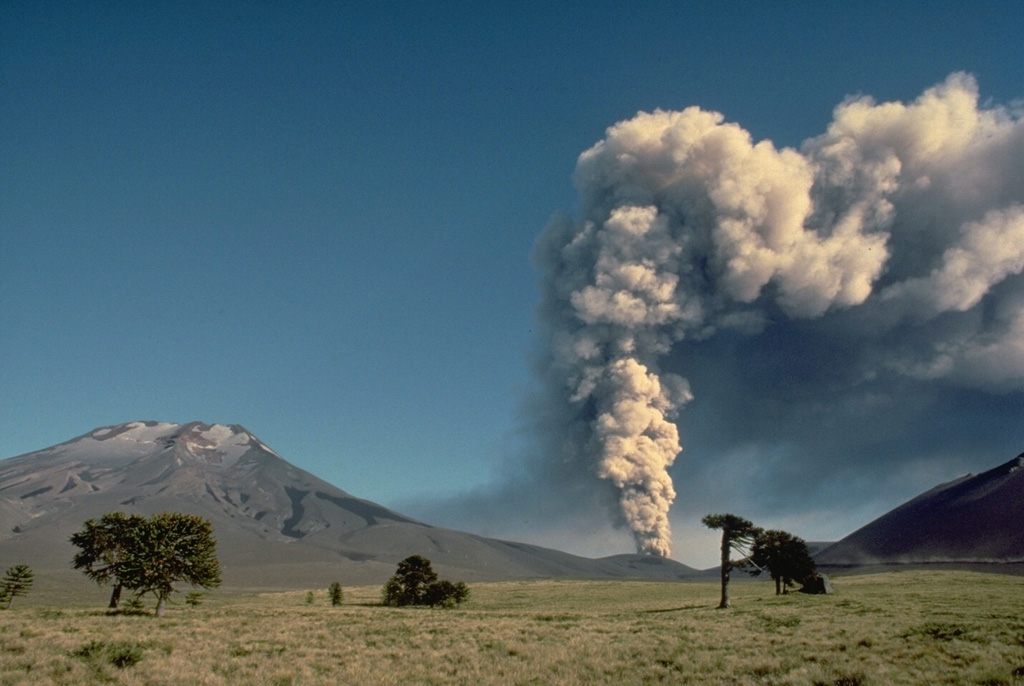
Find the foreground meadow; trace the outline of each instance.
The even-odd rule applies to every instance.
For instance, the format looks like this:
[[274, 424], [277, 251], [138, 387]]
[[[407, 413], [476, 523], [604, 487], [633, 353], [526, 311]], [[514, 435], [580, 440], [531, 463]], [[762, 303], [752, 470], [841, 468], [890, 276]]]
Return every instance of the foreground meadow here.
[[311, 605], [305, 592], [250, 594], [211, 593], [197, 609], [173, 605], [165, 616], [108, 614], [100, 607], [61, 607], [24, 597], [0, 616], [0, 683], [7, 684], [486, 684], [838, 684], [1024, 684], [1024, 578], [963, 572], [904, 572], [835, 578], [835, 595], [774, 597], [770, 581], [734, 583], [732, 610], [715, 610], [719, 590], [715, 582], [630, 582], [540, 581], [474, 584], [470, 601], [458, 609], [387, 608], [376, 605], [380, 587], [346, 588], [343, 607], [330, 607], [325, 589], [317, 589]]

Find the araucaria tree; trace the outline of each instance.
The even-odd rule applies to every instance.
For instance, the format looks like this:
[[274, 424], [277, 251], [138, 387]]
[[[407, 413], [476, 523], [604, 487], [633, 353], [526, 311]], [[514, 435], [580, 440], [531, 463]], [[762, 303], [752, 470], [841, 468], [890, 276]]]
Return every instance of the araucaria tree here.
[[79, 548], [72, 562], [74, 568], [82, 570], [88, 577], [101, 585], [112, 583], [113, 587], [109, 604], [109, 608], [117, 608], [124, 585], [122, 578], [127, 562], [126, 556], [131, 551], [136, 550], [139, 544], [137, 537], [147, 524], [146, 518], [138, 515], [127, 515], [121, 512], [112, 512], [104, 515], [98, 520], [90, 519], [85, 522], [82, 529], [71, 536], [70, 542]]
[[384, 604], [394, 606], [417, 605], [425, 604], [426, 589], [429, 585], [437, 580], [438, 576], [432, 569], [430, 561], [420, 555], [413, 555], [399, 562], [395, 573], [385, 585], [383, 592]]
[[709, 514], [702, 519], [702, 523], [709, 528], [722, 530], [721, 555], [721, 599], [718, 608], [722, 609], [731, 607], [728, 587], [731, 571], [734, 565], [731, 559], [733, 550], [742, 553], [744, 548], [752, 544], [760, 529], [754, 526], [750, 521], [732, 514]]
[[175, 513], [165, 513], [152, 516], [140, 537], [143, 555], [135, 559], [130, 569], [131, 588], [141, 597], [147, 593], [153, 593], [157, 600], [156, 615], [161, 617], [167, 599], [175, 592], [174, 583], [181, 581], [196, 587], [209, 588], [219, 586], [221, 582], [221, 571], [215, 552], [215, 543], [210, 522], [200, 516]]
[[8, 609], [15, 597], [27, 595], [32, 586], [34, 579], [34, 575], [30, 568], [24, 564], [20, 564], [12, 567], [7, 570], [3, 579], [0, 583], [0, 603], [2, 603], [4, 610]]
[[432, 569], [430, 561], [418, 555], [413, 555], [401, 561], [398, 565], [396, 572], [385, 585], [382, 591], [382, 600], [385, 605], [397, 606], [420, 605], [451, 607], [465, 601], [470, 593], [468, 587], [462, 582], [439, 581], [437, 575]]
[[343, 599], [343, 590], [340, 582], [335, 581], [329, 586], [328, 593], [331, 605], [336, 607], [342, 605]]
[[134, 591], [137, 598], [150, 592], [157, 598], [156, 615], [161, 616], [176, 582], [185, 582], [194, 587], [211, 588], [221, 583], [220, 568], [215, 552], [216, 544], [209, 521], [199, 516], [176, 513], [165, 513], [146, 518], [136, 515], [126, 516], [120, 513], [110, 513], [97, 522], [91, 520], [70, 540], [82, 549], [74, 558], [73, 564], [101, 584], [113, 579], [116, 583], [110, 606], [115, 607], [122, 587]]
[[751, 548], [750, 561], [753, 567], [747, 571], [756, 576], [765, 570], [775, 582], [776, 595], [784, 593], [786, 588], [798, 582], [802, 583], [816, 572], [816, 566], [803, 539], [781, 530], [766, 530], [758, 533]]

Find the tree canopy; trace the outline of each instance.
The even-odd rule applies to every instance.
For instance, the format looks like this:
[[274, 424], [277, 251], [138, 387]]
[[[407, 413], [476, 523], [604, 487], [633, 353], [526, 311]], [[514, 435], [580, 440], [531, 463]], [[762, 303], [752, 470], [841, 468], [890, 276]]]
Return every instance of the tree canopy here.
[[765, 570], [775, 582], [777, 595], [783, 593], [786, 588], [796, 583], [801, 583], [813, 575], [817, 569], [804, 540], [782, 530], [766, 530], [758, 533], [753, 541], [750, 557], [751, 566], [749, 570], [752, 575], [757, 575]]
[[122, 578], [127, 562], [127, 556], [139, 546], [138, 535], [147, 525], [147, 519], [139, 515], [130, 515], [120, 512], [111, 512], [104, 515], [98, 520], [90, 519], [85, 522], [82, 529], [71, 536], [70, 542], [79, 548], [72, 561], [73, 568], [80, 570], [101, 586], [107, 583], [113, 583], [109, 607], [117, 609], [124, 584]]
[[721, 555], [721, 599], [718, 607], [722, 609], [731, 607], [728, 589], [731, 570], [735, 564], [731, 561], [731, 556], [734, 551], [744, 552], [743, 548], [752, 544], [756, 536], [761, 530], [750, 521], [732, 514], [708, 514], [702, 519], [702, 523], [709, 528], [722, 530]]
[[384, 602], [388, 605], [400, 606], [425, 604], [426, 588], [438, 579], [437, 574], [433, 571], [430, 561], [420, 555], [413, 555], [399, 562], [396, 572], [386, 584], [384, 590]]
[[200, 516], [175, 513], [163, 513], [151, 517], [148, 526], [143, 529], [139, 537], [145, 554], [135, 557], [128, 569], [130, 586], [140, 597], [148, 593], [153, 593], [157, 599], [157, 615], [161, 614], [165, 602], [175, 590], [173, 583], [182, 581], [194, 587], [212, 588], [221, 584], [221, 573], [210, 522]]
[[156, 615], [162, 615], [165, 603], [175, 590], [174, 583], [185, 582], [194, 587], [211, 588], [221, 583], [220, 567], [215, 552], [216, 544], [209, 521], [199, 516], [177, 513], [162, 513], [148, 518], [115, 512], [104, 515], [100, 520], [88, 520], [80, 531], [71, 537], [71, 542], [80, 548], [72, 564], [101, 585], [113, 581], [115, 585], [110, 606], [116, 608], [122, 587], [134, 591], [137, 598], [151, 592], [157, 599]]
[[382, 591], [382, 600], [385, 605], [397, 606], [418, 605], [441, 606], [448, 607], [456, 605], [466, 600], [469, 594], [469, 588], [462, 582], [451, 582], [447, 580], [438, 580], [438, 576], [432, 569], [430, 561], [418, 555], [413, 555], [401, 561], [398, 565], [396, 572], [385, 585]]

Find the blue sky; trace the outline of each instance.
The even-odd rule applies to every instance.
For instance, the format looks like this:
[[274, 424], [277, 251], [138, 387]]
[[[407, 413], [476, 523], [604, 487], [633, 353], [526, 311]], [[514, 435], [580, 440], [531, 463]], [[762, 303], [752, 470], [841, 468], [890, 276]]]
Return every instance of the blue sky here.
[[[604, 137], [607, 127], [645, 111], [701, 106], [780, 146], [794, 146], [825, 131], [836, 106], [850, 95], [869, 94], [877, 101], [910, 101], [959, 70], [975, 76], [983, 104], [1012, 106], [1024, 97], [1024, 12], [1017, 3], [561, 3], [554, 5], [471, 3], [219, 3], [9, 2], [0, 5], [0, 454], [10, 457], [61, 442], [98, 426], [136, 420], [241, 423], [291, 462], [361, 497], [474, 530], [473, 507], [521, 473], [519, 462], [533, 445], [523, 430], [524, 396], [537, 385], [529, 360], [543, 347], [534, 314], [541, 296], [530, 250], [554, 214], [579, 210], [572, 177], [578, 155]], [[873, 470], [859, 492], [882, 494], [827, 525], [803, 520], [805, 537], [832, 535], [963, 469], [986, 469], [1022, 450], [1020, 390], [983, 395], [1002, 428], [987, 427], [983, 451], [914, 462], [917, 476], [891, 484]], [[502, 526], [499, 507], [475, 528], [592, 554], [623, 552], [623, 541], [600, 528], [545, 525]], [[718, 440], [691, 427], [681, 442], [708, 463], [727, 459], [710, 448]], [[965, 445], [977, 426], [969, 414], [942, 427]], [[928, 414], [888, 447], [912, 443], [939, 415]], [[782, 508], [750, 502], [750, 510], [785, 521]], [[845, 488], [822, 479], [810, 501]], [[681, 463], [673, 472], [681, 495], [685, 478]], [[684, 562], [703, 553], [680, 551]]]

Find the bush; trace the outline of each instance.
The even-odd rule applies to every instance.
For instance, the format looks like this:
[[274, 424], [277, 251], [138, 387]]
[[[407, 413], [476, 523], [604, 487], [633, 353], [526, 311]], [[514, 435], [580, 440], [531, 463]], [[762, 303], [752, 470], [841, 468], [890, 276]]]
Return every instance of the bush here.
[[336, 581], [331, 584], [328, 590], [328, 593], [331, 605], [336, 607], [342, 605], [343, 599], [343, 591], [340, 583]]
[[390, 606], [399, 606], [402, 593], [401, 583], [393, 577], [385, 583], [382, 592], [382, 604]]
[[461, 582], [454, 583], [446, 580], [439, 580], [427, 586], [424, 595], [424, 603], [432, 607], [443, 607], [448, 608], [453, 607], [463, 602], [468, 598], [469, 590], [465, 583]]
[[127, 614], [140, 614], [144, 613], [145, 609], [144, 603], [142, 601], [139, 597], [132, 597], [124, 603], [124, 612]]
[[138, 643], [126, 641], [114, 642], [108, 642], [94, 640], [72, 652], [72, 656], [84, 659], [92, 663], [97, 664], [105, 662], [120, 669], [135, 665], [143, 658], [144, 647]]

